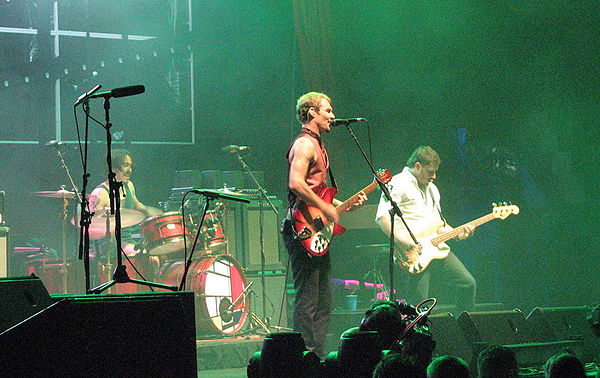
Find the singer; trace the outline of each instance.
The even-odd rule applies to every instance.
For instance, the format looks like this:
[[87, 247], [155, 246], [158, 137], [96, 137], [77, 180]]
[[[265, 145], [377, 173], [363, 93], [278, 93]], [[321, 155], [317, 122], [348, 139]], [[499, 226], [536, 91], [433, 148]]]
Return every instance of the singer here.
[[[293, 142], [286, 156], [288, 167], [288, 198], [290, 210], [295, 206], [296, 202], [302, 201], [321, 210], [329, 221], [338, 222], [339, 218], [335, 206], [341, 202], [334, 199], [333, 204], [323, 200], [316, 193], [327, 186], [329, 171], [329, 158], [321, 136], [330, 131], [335, 118], [330, 98], [323, 93], [311, 92], [300, 97], [296, 104], [297, 116], [302, 125], [301, 133]], [[308, 253], [296, 237], [291, 225], [291, 211], [288, 211], [288, 216], [283, 225], [283, 238], [290, 257], [296, 296], [294, 307], [293, 325], [295, 332], [300, 332], [308, 349], [323, 357], [332, 304], [329, 276], [331, 263], [329, 254], [314, 257]], [[361, 192], [354, 208], [362, 205], [366, 199], [366, 195]]]

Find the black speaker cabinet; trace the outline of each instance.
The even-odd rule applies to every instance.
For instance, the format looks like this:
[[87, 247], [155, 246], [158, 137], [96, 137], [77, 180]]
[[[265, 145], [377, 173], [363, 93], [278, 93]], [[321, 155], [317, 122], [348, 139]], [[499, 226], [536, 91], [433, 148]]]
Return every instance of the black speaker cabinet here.
[[9, 228], [1, 225], [0, 222], [0, 278], [9, 276], [9, 245], [8, 247]]
[[223, 230], [228, 242], [227, 252], [232, 255], [247, 269], [256, 271], [261, 269], [261, 256], [260, 229], [261, 209], [263, 220], [263, 232], [265, 263], [265, 270], [282, 268], [280, 255], [282, 246], [279, 230], [280, 218], [283, 217], [282, 201], [272, 197], [272, 201], [280, 213], [279, 218], [266, 203], [261, 206], [257, 200], [252, 200], [249, 204], [233, 203], [227, 203], [223, 223]]
[[23, 277], [16, 277], [0, 278], [0, 333], [42, 310], [52, 304], [53, 302], [47, 290], [42, 282], [38, 277], [32, 276], [27, 276]]
[[433, 338], [436, 343], [434, 354], [438, 356], [451, 355], [457, 356], [462, 358], [468, 362], [472, 361], [474, 357], [474, 350], [464, 336], [459, 326], [457, 321], [451, 313], [446, 312], [428, 316], [430, 324], [430, 329]]
[[55, 302], [24, 321], [0, 334], [0, 373], [5, 376], [187, 376], [197, 376], [193, 292], [123, 294], [111, 295], [53, 296]]
[[586, 318], [590, 311], [589, 306], [576, 306], [572, 307], [537, 307], [533, 309], [526, 319], [534, 328], [542, 331], [545, 337], [545, 341], [578, 340], [583, 341], [584, 352], [583, 356], [579, 356], [586, 362], [598, 361], [600, 356], [600, 339], [593, 333], [590, 325]]
[[481, 350], [490, 345], [504, 345], [514, 351], [520, 367], [539, 367], [551, 356], [565, 349], [573, 350], [579, 356], [582, 350], [582, 341], [561, 340], [548, 342], [544, 340], [541, 332], [530, 324], [519, 310], [510, 311], [464, 312], [458, 316], [457, 321], [467, 341], [473, 350], [474, 360]]
[[520, 310], [513, 310], [511, 311], [468, 312], [464, 312], [459, 315], [457, 319], [459, 325], [467, 341], [473, 345], [477, 343], [487, 343], [493, 345], [503, 345], [527, 343], [538, 341], [534, 335], [535, 334], [527, 323], [525, 318]]

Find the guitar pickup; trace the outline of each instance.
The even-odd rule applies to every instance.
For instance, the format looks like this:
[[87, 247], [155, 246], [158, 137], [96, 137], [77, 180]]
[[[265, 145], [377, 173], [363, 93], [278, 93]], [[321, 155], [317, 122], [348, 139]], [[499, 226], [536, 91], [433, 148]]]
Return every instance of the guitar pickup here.
[[320, 216], [318, 216], [314, 219], [313, 224], [314, 228], [318, 231], [321, 231], [325, 226], [323, 222], [323, 221]]
[[311, 231], [308, 227], [304, 227], [302, 230], [302, 231], [296, 233], [296, 239], [299, 240], [304, 240], [308, 239], [312, 236], [312, 232]]

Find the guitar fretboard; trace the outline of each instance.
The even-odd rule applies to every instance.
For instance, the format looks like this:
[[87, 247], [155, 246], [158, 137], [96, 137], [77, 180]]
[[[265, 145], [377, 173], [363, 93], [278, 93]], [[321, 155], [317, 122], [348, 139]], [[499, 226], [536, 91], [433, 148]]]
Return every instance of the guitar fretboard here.
[[479, 226], [492, 220], [496, 218], [495, 213], [491, 213], [486, 215], [467, 223], [456, 228], [451, 231], [444, 233], [438, 236], [431, 239], [431, 243], [434, 245], [437, 245], [453, 238], [459, 235], [467, 225], [471, 225], [475, 227]]
[[[355, 194], [342, 203], [336, 207], [337, 213], [340, 214], [346, 211], [352, 205], [357, 201], [360, 191]], [[377, 186], [377, 182], [373, 181], [373, 182], [361, 190], [366, 194], [368, 194], [374, 190]]]

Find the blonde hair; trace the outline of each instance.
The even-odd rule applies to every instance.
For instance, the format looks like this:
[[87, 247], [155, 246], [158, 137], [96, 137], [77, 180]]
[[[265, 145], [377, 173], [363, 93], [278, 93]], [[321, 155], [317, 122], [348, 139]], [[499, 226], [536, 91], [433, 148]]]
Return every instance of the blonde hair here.
[[314, 108], [319, 109], [321, 100], [326, 99], [331, 105], [331, 99], [326, 95], [322, 93], [316, 92], [310, 92], [303, 95], [297, 100], [296, 109], [297, 114], [297, 118], [303, 125], [309, 121], [308, 116], [308, 112], [311, 107]]

